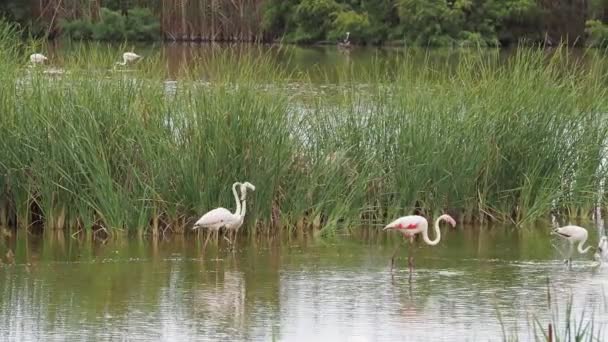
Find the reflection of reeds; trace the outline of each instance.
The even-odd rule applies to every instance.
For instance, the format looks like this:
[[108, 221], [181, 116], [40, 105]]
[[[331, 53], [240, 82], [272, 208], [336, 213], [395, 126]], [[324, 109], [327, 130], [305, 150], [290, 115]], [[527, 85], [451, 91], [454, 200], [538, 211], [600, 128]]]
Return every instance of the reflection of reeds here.
[[[121, 54], [97, 43], [64, 57], [65, 75], [50, 78], [38, 68], [23, 69], [17, 61], [25, 60], [26, 46], [14, 47], [9, 33], [0, 39], [0, 75], [4, 81], [0, 85], [0, 222], [28, 227], [36, 220], [56, 229], [72, 227], [145, 231], [151, 229], [156, 234], [185, 231], [204, 210], [233, 203], [226, 188], [236, 180], [249, 180], [259, 188], [252, 197], [247, 224], [317, 229], [326, 233], [344, 225], [375, 224], [415, 210], [431, 217], [442, 211], [458, 214], [465, 221], [529, 222], [555, 210], [571, 216], [586, 216], [597, 203], [597, 186], [606, 173], [600, 166], [608, 126], [604, 116], [608, 108], [605, 58], [588, 55], [585, 66], [571, 59], [567, 51], [558, 50], [548, 57], [543, 51], [522, 50], [505, 62], [496, 54], [463, 53], [455, 66], [405, 58], [389, 63], [335, 71], [341, 81], [323, 97], [304, 74], [296, 90], [285, 81], [296, 76], [285, 74], [267, 53], [222, 49], [182, 70], [176, 87], [166, 91], [161, 60], [151, 55], [127, 69], [107, 69]], [[299, 97], [299, 90], [313, 91], [313, 96]]]
[[[548, 322], [534, 314], [529, 319], [528, 326], [532, 328], [532, 333], [536, 341], [547, 341], [551, 342], [566, 341], [603, 341], [605, 336], [602, 326], [597, 324], [596, 313], [592, 312], [590, 315], [583, 310], [577, 318], [573, 312], [573, 295], [571, 294], [565, 304], [565, 313], [561, 313], [564, 304], [560, 304], [556, 299], [551, 297], [551, 285], [547, 279], [547, 301], [550, 317]], [[500, 322], [504, 341], [518, 341], [517, 331], [507, 331], [507, 327], [501, 314], [497, 307], [497, 318]]]

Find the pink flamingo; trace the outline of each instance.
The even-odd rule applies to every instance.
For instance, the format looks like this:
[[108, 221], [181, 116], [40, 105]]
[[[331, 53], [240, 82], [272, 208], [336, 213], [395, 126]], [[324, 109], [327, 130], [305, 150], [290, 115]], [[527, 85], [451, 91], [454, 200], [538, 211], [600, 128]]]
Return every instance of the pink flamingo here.
[[[423, 240], [427, 244], [433, 246], [438, 244], [441, 238], [441, 234], [439, 224], [441, 221], [445, 221], [455, 228], [456, 222], [450, 215], [444, 214], [439, 217], [435, 220], [434, 227], [436, 237], [434, 240], [430, 240], [428, 234], [428, 222], [426, 218], [418, 215], [412, 215], [400, 217], [387, 225], [383, 230], [396, 230], [402, 233], [405, 237], [409, 239], [410, 244], [408, 262], [410, 273], [413, 271], [413, 258], [411, 252], [414, 236], [419, 233], [422, 233]], [[393, 253], [391, 260], [391, 272], [394, 264], [394, 259], [399, 249], [400, 245], [398, 245]]]

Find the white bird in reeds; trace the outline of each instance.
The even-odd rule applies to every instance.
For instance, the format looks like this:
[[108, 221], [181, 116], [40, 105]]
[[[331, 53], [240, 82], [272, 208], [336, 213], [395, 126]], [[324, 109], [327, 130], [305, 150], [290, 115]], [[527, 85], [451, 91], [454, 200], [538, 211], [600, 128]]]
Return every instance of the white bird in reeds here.
[[599, 241], [597, 249], [595, 254], [594, 255], [595, 260], [601, 263], [607, 263], [608, 261], [608, 237], [604, 236], [602, 236]]
[[246, 196], [248, 190], [255, 191], [255, 186], [249, 182], [245, 182], [240, 185], [240, 190], [241, 196], [240, 200], [242, 201], [240, 215], [241, 219], [239, 224], [231, 225], [226, 227], [227, 233], [231, 233], [235, 236], [232, 239], [231, 245], [234, 246], [236, 242], [238, 231], [242, 225], [246, 214]]
[[130, 52], [126, 52], [122, 54], [123, 58], [123, 61], [121, 62], [117, 62], [114, 64], [124, 66], [128, 63], [136, 61], [138, 59], [142, 58], [141, 56], [136, 54], [137, 53]]
[[[219, 232], [220, 228], [225, 227], [227, 231], [234, 231], [236, 240], [236, 233], [243, 223], [246, 210], [246, 201], [245, 203], [247, 189], [255, 190], [255, 186], [248, 182], [243, 183], [235, 182], [232, 186], [232, 190], [236, 204], [236, 209], [234, 213], [222, 207], [216, 208], [206, 213], [198, 220], [197, 220], [192, 229], [205, 228], [207, 229], [209, 233], [204, 243], [203, 248], [207, 245], [211, 233], [216, 232], [216, 237]], [[236, 186], [240, 186], [241, 198], [239, 198]], [[231, 240], [224, 236], [227, 241], [232, 244]], [[241, 206], [241, 200], [244, 202]]]
[[350, 42], [349, 38], [350, 36], [350, 32], [346, 32], [346, 35], [344, 40], [340, 42], [338, 42], [338, 47], [343, 48], [350, 48]]
[[38, 53], [33, 53], [35, 54], [31, 54], [29, 58], [31, 63], [34, 64], [43, 64], [46, 60], [47, 62], [48, 58], [42, 54]]
[[[434, 240], [430, 240], [428, 234], [428, 222], [426, 218], [418, 215], [414, 215], [404, 216], [397, 219], [385, 226], [382, 230], [395, 230], [403, 234], [407, 238], [409, 239], [410, 245], [410, 254], [408, 258], [408, 262], [410, 273], [413, 271], [413, 257], [411, 253], [411, 249], [415, 235], [421, 233], [425, 243], [432, 246], [436, 245], [440, 242], [441, 236], [439, 225], [440, 221], [445, 221], [453, 227], [456, 227], [456, 222], [450, 215], [444, 214], [439, 217], [435, 220], [434, 227], [436, 237]], [[391, 260], [391, 272], [393, 268], [395, 256], [399, 249], [400, 245], [398, 245], [392, 255]]]
[[567, 257], [565, 263], [571, 266], [573, 260], [571, 260], [574, 250], [574, 245], [578, 242], [577, 251], [581, 254], [586, 254], [592, 246], [588, 246], [583, 249], [583, 244], [587, 241], [588, 237], [588, 233], [586, 229], [579, 226], [573, 225], [567, 225], [567, 226], [555, 228], [551, 233], [557, 235], [560, 237], [567, 240], [569, 243], [569, 249]]

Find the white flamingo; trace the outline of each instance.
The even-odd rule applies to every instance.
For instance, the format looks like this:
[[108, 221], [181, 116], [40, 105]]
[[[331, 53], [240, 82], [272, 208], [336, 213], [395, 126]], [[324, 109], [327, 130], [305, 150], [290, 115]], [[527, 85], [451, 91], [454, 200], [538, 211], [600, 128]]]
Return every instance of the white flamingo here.
[[578, 243], [577, 249], [580, 254], [586, 254], [591, 247], [592, 246], [587, 246], [584, 250], [583, 247], [584, 243], [588, 240], [588, 233], [586, 229], [579, 226], [573, 225], [567, 225], [567, 226], [555, 228], [551, 233], [561, 237], [565, 239], [569, 242], [569, 251], [565, 263], [571, 266], [572, 260], [571, 262], [572, 255], [574, 251], [574, 244]]
[[597, 249], [595, 255], [594, 253], [594, 257], [598, 262], [603, 263], [608, 262], [608, 237], [604, 236], [602, 236], [599, 241]]
[[350, 32], [346, 32], [346, 36], [344, 40], [342, 42], [338, 42], [338, 47], [345, 48], [349, 48], [350, 46], [350, 42], [349, 38], [350, 36]]
[[[436, 237], [434, 240], [430, 240], [428, 234], [428, 222], [426, 218], [418, 215], [412, 215], [400, 217], [387, 225], [383, 230], [396, 230], [402, 233], [405, 237], [409, 239], [410, 245], [410, 254], [408, 258], [408, 263], [410, 272], [413, 272], [413, 258], [411, 254], [411, 247], [415, 234], [422, 233], [423, 240], [427, 244], [433, 246], [438, 244], [441, 238], [441, 234], [439, 224], [441, 221], [445, 221], [455, 228], [456, 222], [450, 215], [444, 214], [439, 217], [435, 220], [434, 227]], [[393, 268], [395, 256], [398, 251], [400, 245], [398, 245], [391, 258], [391, 271]]]
[[30, 62], [33, 64], [43, 64], [46, 60], [47, 62], [48, 58], [42, 54], [38, 53], [34, 53], [29, 56]]
[[239, 217], [240, 215], [240, 220], [238, 224], [226, 226], [227, 233], [232, 232], [234, 236], [231, 243], [233, 247], [236, 243], [238, 231], [243, 223], [246, 212], [246, 199], [247, 191], [250, 190], [255, 191], [255, 186], [249, 182], [245, 182], [240, 185], [240, 191], [241, 195], [240, 199], [242, 202]]
[[[234, 213], [232, 213], [228, 210], [222, 207], [216, 208], [206, 213], [194, 224], [193, 229], [201, 228], [205, 228], [210, 232], [205, 241], [203, 247], [204, 249], [212, 232], [219, 234], [219, 229], [225, 227], [228, 231], [237, 230], [242, 224], [244, 220], [245, 211], [242, 211], [241, 206], [241, 201], [239, 198], [236, 188], [239, 184], [243, 193], [242, 198], [246, 198], [246, 189], [256, 190], [255, 188], [251, 183], [245, 182], [246, 183], [235, 182], [232, 186], [232, 190], [236, 204], [236, 209]], [[225, 236], [224, 237], [227, 241], [231, 243], [230, 239]]]
[[123, 58], [123, 62], [117, 62], [114, 64], [124, 66], [128, 63], [136, 61], [138, 59], [142, 58], [141, 56], [136, 54], [137, 53], [130, 52], [126, 52], [122, 54]]

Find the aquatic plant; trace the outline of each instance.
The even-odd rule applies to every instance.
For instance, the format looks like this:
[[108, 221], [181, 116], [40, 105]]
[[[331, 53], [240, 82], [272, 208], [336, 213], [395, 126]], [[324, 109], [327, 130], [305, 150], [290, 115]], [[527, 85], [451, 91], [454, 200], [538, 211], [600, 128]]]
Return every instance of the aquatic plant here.
[[484, 53], [463, 49], [455, 64], [413, 60], [408, 54], [385, 62], [376, 61], [371, 67], [355, 66], [334, 70], [338, 80], [324, 94], [305, 72], [290, 75], [273, 61], [271, 52], [222, 49], [182, 70], [177, 82], [166, 83], [162, 57], [151, 54], [127, 69], [112, 67], [125, 47], [116, 50], [102, 45], [90, 45], [61, 58], [65, 72], [59, 77], [46, 75], [43, 68], [18, 68], [27, 61], [25, 51], [0, 63], [0, 175], [0, 224], [28, 227], [34, 223], [59, 228], [150, 231], [156, 235], [165, 231], [181, 232], [207, 209], [232, 203], [226, 186], [245, 178], [257, 186], [245, 224], [254, 227], [317, 228], [328, 234], [337, 228], [381, 223], [414, 211], [428, 216], [447, 211], [462, 222], [483, 221], [526, 223], [545, 216], [551, 211], [584, 218], [600, 201], [599, 186], [607, 174], [602, 164], [607, 133], [606, 58], [593, 53], [575, 59], [565, 48], [550, 52], [524, 48], [504, 61], [498, 51]]
[[[577, 318], [573, 312], [574, 298], [572, 293], [564, 304], [560, 304], [552, 295], [555, 291], [547, 280], [547, 307], [550, 314], [550, 318], [544, 319], [535, 314], [529, 315], [529, 326], [531, 329], [530, 333], [536, 341], [549, 341], [553, 342], [566, 341], [601, 341], [605, 339], [605, 331], [602, 323], [597, 320], [597, 312], [588, 313], [584, 309]], [[507, 328], [499, 309], [497, 311], [497, 317], [501, 325], [504, 341], [519, 341], [518, 333], [511, 331], [507, 334]]]

